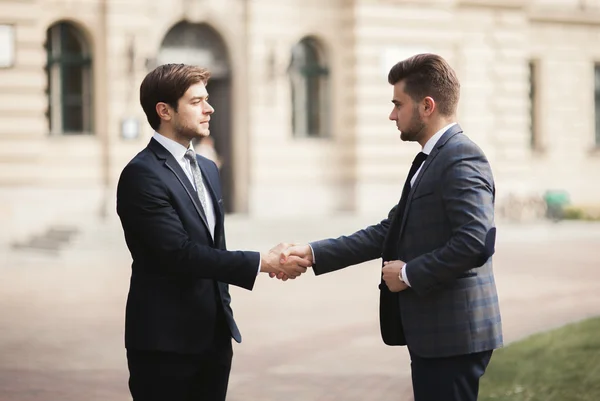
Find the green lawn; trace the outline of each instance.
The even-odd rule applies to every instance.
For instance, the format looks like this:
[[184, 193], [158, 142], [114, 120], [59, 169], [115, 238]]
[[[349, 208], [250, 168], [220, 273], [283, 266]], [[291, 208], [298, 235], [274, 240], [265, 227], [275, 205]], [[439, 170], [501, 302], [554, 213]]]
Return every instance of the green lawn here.
[[494, 352], [491, 362], [481, 382], [479, 401], [600, 401], [600, 318], [595, 318], [533, 336]]

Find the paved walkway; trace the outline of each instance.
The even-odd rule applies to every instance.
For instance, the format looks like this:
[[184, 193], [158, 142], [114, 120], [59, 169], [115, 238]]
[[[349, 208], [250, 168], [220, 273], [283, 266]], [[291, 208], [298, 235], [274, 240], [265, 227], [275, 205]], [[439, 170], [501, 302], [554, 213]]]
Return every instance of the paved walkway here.
[[[129, 258], [117, 221], [86, 225], [83, 232], [67, 250], [55, 255], [0, 251], [0, 401], [129, 401], [126, 367], [122, 343], [123, 311], [129, 276]], [[278, 282], [261, 275], [253, 292], [232, 288], [233, 307], [244, 337], [244, 343], [236, 346], [228, 401], [264, 401], [411, 400], [409, 361], [405, 347], [386, 347], [380, 340], [377, 315], [379, 262], [371, 262], [318, 278], [309, 273], [294, 281]], [[527, 335], [600, 313], [600, 292], [597, 284], [600, 279], [600, 225], [576, 223], [542, 223], [523, 226], [500, 225], [495, 268], [507, 341], [513, 341]], [[344, 217], [289, 220], [251, 220], [232, 215], [227, 224], [229, 246], [233, 249], [267, 249], [281, 240], [300, 242], [348, 233], [375, 220], [363, 217]]]

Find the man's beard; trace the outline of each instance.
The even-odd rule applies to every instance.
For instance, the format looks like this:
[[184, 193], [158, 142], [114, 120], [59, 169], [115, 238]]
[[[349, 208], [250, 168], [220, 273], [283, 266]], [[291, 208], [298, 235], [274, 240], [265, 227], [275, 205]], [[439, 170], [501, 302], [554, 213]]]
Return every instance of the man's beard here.
[[411, 119], [409, 127], [405, 130], [401, 130], [401, 141], [417, 141], [419, 137], [425, 128], [425, 123], [421, 119], [418, 112], [418, 108], [416, 106], [413, 111], [413, 116]]
[[177, 124], [174, 127], [175, 135], [178, 137], [183, 138], [191, 142], [193, 139], [198, 138], [202, 136], [201, 133], [194, 129], [185, 125]]

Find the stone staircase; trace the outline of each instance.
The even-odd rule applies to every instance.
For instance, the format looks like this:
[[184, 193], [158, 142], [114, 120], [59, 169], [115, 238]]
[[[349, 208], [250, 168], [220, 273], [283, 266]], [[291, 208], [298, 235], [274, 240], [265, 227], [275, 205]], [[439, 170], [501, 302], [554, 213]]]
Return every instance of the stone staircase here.
[[42, 252], [56, 254], [69, 245], [79, 233], [79, 229], [75, 226], [62, 226], [54, 225], [49, 227], [41, 233], [36, 233], [21, 241], [15, 241], [10, 244], [10, 248], [15, 251], [28, 252]]

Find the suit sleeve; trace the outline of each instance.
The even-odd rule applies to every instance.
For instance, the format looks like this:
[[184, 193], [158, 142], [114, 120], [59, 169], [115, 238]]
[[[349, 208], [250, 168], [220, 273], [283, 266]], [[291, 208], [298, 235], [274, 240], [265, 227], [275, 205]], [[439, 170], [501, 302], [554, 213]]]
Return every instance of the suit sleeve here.
[[148, 257], [154, 258], [158, 265], [165, 266], [165, 274], [184, 275], [215, 280], [252, 290], [257, 275], [256, 270], [261, 255], [257, 252], [220, 250], [192, 241], [185, 229], [176, 211], [171, 204], [166, 187], [150, 169], [140, 164], [130, 164], [124, 170], [120, 178], [117, 190], [117, 211], [123, 226], [127, 242], [136, 241], [148, 250]]
[[379, 223], [368, 227], [348, 236], [342, 236], [335, 239], [327, 239], [309, 243], [313, 249], [316, 263], [313, 267], [315, 274], [318, 275], [339, 270], [348, 266], [357, 264], [381, 257], [384, 241], [396, 208], [395, 206], [389, 213], [387, 218], [383, 220]]
[[451, 158], [442, 178], [442, 197], [446, 215], [451, 227], [451, 236], [445, 246], [411, 260], [406, 266], [406, 274], [411, 286], [418, 294], [423, 295], [440, 288], [445, 284], [455, 279], [462, 273], [485, 264], [494, 252], [495, 234], [494, 219], [494, 185], [490, 166], [482, 151], [472, 143], [463, 148], [449, 149], [455, 156]]

